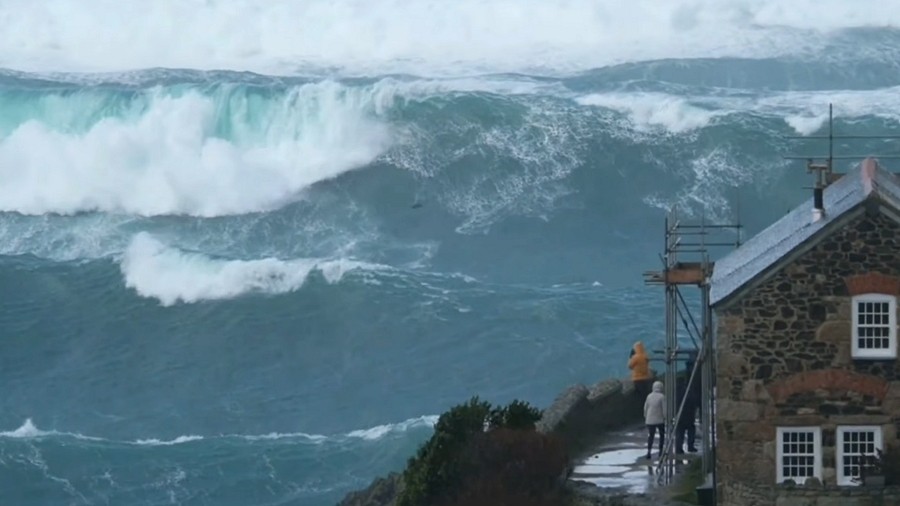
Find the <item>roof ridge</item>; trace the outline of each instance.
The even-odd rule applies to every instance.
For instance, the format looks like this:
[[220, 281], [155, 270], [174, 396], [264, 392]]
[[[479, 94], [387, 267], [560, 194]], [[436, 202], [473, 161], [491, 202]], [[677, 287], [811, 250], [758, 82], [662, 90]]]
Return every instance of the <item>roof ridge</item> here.
[[715, 263], [711, 280], [711, 303], [716, 304], [729, 297], [766, 272], [774, 265], [815, 236], [824, 228], [870, 199], [876, 199], [888, 207], [894, 208], [900, 216], [900, 178], [882, 167], [874, 157], [867, 157], [860, 162], [854, 171], [849, 171], [824, 188], [823, 194], [825, 215], [816, 221], [807, 211], [813, 210], [814, 198], [806, 199], [737, 248]]

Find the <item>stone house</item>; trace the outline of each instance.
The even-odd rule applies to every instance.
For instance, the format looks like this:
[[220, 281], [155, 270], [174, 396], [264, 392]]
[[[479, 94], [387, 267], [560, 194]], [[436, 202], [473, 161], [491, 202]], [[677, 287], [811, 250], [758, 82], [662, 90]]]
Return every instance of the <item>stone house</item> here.
[[900, 504], [900, 492], [894, 487], [861, 486], [858, 481], [860, 457], [897, 442], [900, 419], [900, 370], [897, 353], [898, 297], [900, 293], [900, 178], [880, 167], [874, 159], [868, 159], [716, 263], [710, 282], [710, 304], [715, 315], [716, 441], [716, 490], [718, 505], [825, 504]]

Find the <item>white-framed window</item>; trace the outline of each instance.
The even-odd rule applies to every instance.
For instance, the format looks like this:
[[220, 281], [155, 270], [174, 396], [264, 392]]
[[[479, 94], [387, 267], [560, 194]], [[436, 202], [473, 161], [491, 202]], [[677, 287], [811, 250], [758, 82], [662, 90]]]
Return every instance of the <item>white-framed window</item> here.
[[801, 485], [807, 478], [812, 477], [822, 478], [822, 440], [820, 427], [777, 427], [777, 483], [790, 479]]
[[857, 485], [854, 479], [860, 477], [860, 469], [864, 456], [877, 456], [877, 450], [883, 449], [882, 442], [882, 429], [878, 426], [838, 426], [836, 437], [836, 472], [838, 485]]
[[865, 294], [852, 297], [852, 319], [853, 323], [852, 352], [853, 358], [870, 359], [896, 358], [897, 350], [896, 297], [882, 294]]

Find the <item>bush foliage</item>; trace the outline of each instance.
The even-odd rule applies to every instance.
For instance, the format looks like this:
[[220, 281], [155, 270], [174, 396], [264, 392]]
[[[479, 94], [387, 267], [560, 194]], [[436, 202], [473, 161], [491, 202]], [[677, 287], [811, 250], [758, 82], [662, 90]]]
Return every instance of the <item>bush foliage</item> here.
[[867, 477], [872, 476], [884, 476], [884, 485], [900, 485], [900, 445], [892, 444], [887, 446], [884, 450], [876, 449], [876, 455], [864, 455], [862, 464], [860, 468], [860, 476], [853, 480], [859, 483], [865, 483]]
[[515, 400], [508, 405], [495, 408], [475, 396], [466, 403], [453, 407], [438, 419], [433, 436], [421, 446], [403, 473], [404, 488], [397, 501], [397, 506], [429, 506], [494, 505], [541, 506], [559, 503], [560, 492], [559, 479], [564, 473], [568, 460], [563, 444], [554, 437], [536, 432], [535, 425], [542, 413], [527, 403]]

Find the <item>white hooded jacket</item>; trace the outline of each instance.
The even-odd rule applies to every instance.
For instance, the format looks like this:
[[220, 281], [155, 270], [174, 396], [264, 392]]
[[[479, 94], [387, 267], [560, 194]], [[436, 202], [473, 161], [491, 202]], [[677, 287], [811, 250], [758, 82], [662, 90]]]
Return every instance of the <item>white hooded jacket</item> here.
[[665, 423], [665, 397], [663, 393], [663, 383], [659, 381], [655, 381], [652, 388], [653, 390], [646, 398], [644, 406], [644, 417], [646, 425], [659, 425]]

